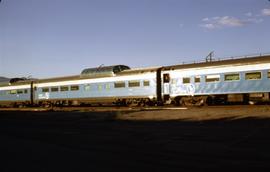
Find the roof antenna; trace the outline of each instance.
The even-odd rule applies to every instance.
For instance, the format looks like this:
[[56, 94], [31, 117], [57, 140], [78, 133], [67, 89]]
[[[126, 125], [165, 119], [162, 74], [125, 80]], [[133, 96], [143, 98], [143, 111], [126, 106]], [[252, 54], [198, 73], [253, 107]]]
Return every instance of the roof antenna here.
[[101, 64], [97, 69], [96, 72], [100, 70], [104, 65], [105, 64]]
[[206, 57], [206, 59], [205, 57], [206, 62], [212, 62], [214, 54], [214, 51], [211, 51]]

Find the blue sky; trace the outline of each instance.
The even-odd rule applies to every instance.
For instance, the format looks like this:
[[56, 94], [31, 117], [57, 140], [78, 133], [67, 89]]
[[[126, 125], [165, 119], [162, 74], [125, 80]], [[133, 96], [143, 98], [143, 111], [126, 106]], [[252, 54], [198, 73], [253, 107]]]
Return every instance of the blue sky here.
[[3, 0], [0, 4], [0, 76], [15, 77], [31, 76], [41, 78], [79, 74], [83, 68], [96, 67], [102, 64], [106, 65], [123, 64], [133, 67], [142, 67], [178, 64], [184, 62], [203, 60], [210, 51], [214, 51], [216, 58], [244, 55], [258, 53], [270, 53], [270, 0], [264, 0], [75, 0]]

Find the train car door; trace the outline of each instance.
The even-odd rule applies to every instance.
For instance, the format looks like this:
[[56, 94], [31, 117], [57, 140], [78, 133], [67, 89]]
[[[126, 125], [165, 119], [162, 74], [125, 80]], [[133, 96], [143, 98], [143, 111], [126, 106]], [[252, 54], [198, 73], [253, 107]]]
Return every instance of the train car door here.
[[31, 81], [30, 94], [30, 101], [32, 107], [34, 103], [34, 85], [33, 81]]
[[168, 101], [170, 98], [170, 77], [169, 73], [164, 73], [163, 76], [163, 98], [164, 102]]

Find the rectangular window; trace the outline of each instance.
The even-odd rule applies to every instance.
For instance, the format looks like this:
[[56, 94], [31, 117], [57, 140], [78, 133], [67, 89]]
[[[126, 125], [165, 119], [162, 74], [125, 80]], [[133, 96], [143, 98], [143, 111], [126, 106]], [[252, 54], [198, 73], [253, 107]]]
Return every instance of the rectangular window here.
[[17, 90], [17, 94], [23, 94], [23, 90]]
[[163, 80], [164, 83], [169, 83], [170, 81], [170, 75], [168, 74], [163, 74], [163, 78], [164, 82]]
[[224, 80], [227, 81], [233, 81], [240, 80], [240, 76], [239, 73], [235, 73], [237, 74], [225, 74], [224, 76]]
[[176, 84], [177, 83], [177, 79], [171, 79], [171, 84]]
[[27, 94], [28, 92], [28, 90], [26, 88], [24, 91], [24, 94]]
[[206, 76], [205, 77], [205, 81], [208, 82], [216, 82], [220, 80], [220, 75], [208, 75]]
[[129, 81], [128, 83], [128, 87], [139, 87], [140, 85], [140, 81], [136, 80], [138, 81]]
[[261, 79], [261, 72], [253, 72], [249, 73], [246, 73], [245, 75], [245, 79], [248, 80], [256, 80]]
[[191, 83], [190, 82], [190, 78], [188, 77], [184, 77], [183, 80], [183, 84]]
[[125, 82], [115, 82], [114, 85], [115, 88], [121, 88], [125, 87]]
[[42, 88], [42, 92], [49, 92], [49, 88], [45, 87], [47, 88]]
[[17, 94], [17, 90], [11, 90], [10, 89], [9, 94]]
[[101, 91], [102, 91], [102, 86], [104, 85], [99, 84], [98, 86], [98, 90]]
[[79, 90], [79, 86], [77, 85], [72, 85], [70, 88], [71, 91], [78, 91]]
[[57, 87], [52, 87], [51, 90], [51, 92], [58, 92], [59, 90], [59, 88]]
[[105, 86], [106, 90], [110, 90], [110, 84], [106, 84]]
[[270, 77], [270, 70], [268, 70], [268, 74], [267, 75], [269, 79]]
[[85, 91], [90, 91], [91, 89], [91, 85], [89, 84], [85, 85], [84, 86]]
[[150, 86], [150, 81], [148, 80], [144, 80], [143, 82], [143, 86]]
[[68, 86], [61, 86], [60, 89], [60, 91], [68, 91], [69, 90]]
[[195, 76], [194, 78], [194, 82], [197, 83], [201, 82], [200, 81], [200, 76]]

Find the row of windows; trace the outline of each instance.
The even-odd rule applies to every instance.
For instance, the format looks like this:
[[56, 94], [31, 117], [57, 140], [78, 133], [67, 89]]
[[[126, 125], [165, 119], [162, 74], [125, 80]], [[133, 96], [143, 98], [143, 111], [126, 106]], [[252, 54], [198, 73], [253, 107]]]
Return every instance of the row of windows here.
[[22, 90], [8, 90], [6, 94], [27, 94], [28, 92], [28, 90], [26, 89]]
[[[59, 90], [62, 91], [78, 91], [79, 89], [79, 85], [73, 85], [71, 86], [60, 86], [60, 88], [58, 87], [50, 87], [52, 88], [46, 87], [42, 88], [42, 92], [58, 92]], [[140, 81], [138, 80], [134, 80], [136, 81], [129, 81], [128, 83], [128, 87], [140, 87]], [[100, 92], [104, 87], [107, 91], [108, 90], [112, 87], [111, 86], [110, 84], [101, 84], [97, 86], [97, 88]], [[114, 84], [114, 88], [122, 88], [126, 85], [124, 81], [119, 81], [121, 82], [115, 82]], [[86, 84], [85, 86], [84, 84], [84, 89], [87, 91], [91, 90], [92, 85], [90, 84]], [[143, 82], [143, 86], [150, 86], [150, 82], [148, 80], [144, 80]]]
[[[136, 81], [129, 81], [128, 83], [128, 87], [140, 87], [140, 81], [138, 80], [134, 80]], [[126, 85], [124, 81], [118, 81], [120, 82], [115, 82], [114, 85], [115, 88], [122, 88], [126, 86], [124, 85]], [[143, 86], [150, 86], [150, 82], [148, 80], [144, 80], [143, 82]]]
[[54, 92], [58, 92], [59, 90], [62, 91], [67, 91], [72, 90], [70, 91], [75, 91], [79, 90], [79, 86], [77, 85], [74, 85], [70, 86], [60, 86], [60, 90], [59, 87], [55, 87], [47, 88], [49, 87], [42, 88], [42, 92], [50, 92], [48, 91]]
[[[249, 73], [245, 73], [245, 80], [258, 80], [262, 78], [262, 76], [261, 72], [251, 72]], [[238, 73], [235, 73], [231, 74], [225, 74], [224, 77], [224, 81], [239, 81], [240, 79], [240, 74]], [[220, 75], [206, 75], [205, 78], [205, 82], [215, 82], [220, 81]], [[191, 78], [189, 77], [184, 77], [182, 81], [183, 81], [183, 84], [186, 84], [191, 82]], [[195, 76], [194, 78], [194, 82], [197, 83], [199, 83], [201, 79], [201, 77], [199, 76]], [[268, 78], [270, 78], [270, 70], [268, 73]]]

